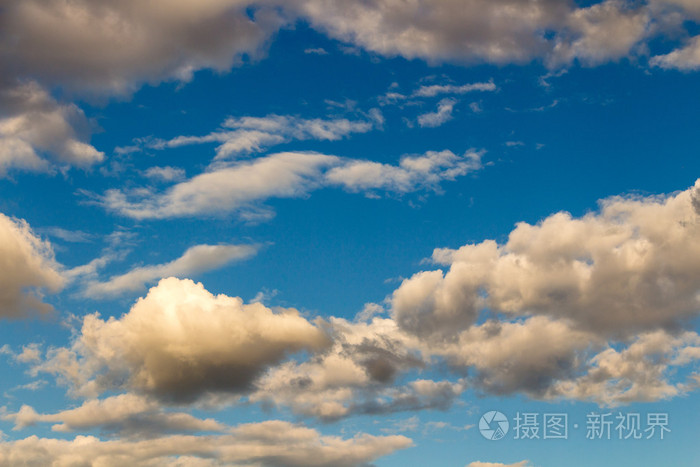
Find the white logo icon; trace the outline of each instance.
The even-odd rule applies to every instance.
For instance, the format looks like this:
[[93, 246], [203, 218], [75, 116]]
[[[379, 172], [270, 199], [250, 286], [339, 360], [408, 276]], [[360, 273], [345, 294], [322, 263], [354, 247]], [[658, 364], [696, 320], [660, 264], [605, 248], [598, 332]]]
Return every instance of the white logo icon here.
[[489, 411], [482, 416], [479, 422], [479, 429], [482, 435], [485, 438], [489, 440], [499, 440], [506, 436], [509, 429], [509, 422], [507, 418], [503, 413], [496, 411]]

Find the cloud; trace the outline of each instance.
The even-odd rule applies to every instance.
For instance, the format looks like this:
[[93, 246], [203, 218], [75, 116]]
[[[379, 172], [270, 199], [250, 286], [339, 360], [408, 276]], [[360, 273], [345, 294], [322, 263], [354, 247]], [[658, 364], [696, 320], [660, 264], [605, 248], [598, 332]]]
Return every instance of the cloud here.
[[170, 276], [182, 277], [220, 268], [234, 261], [238, 261], [249, 258], [257, 253], [259, 245], [237, 245], [221, 244], [219, 245], [197, 245], [190, 248], [180, 257], [168, 263], [157, 265], [138, 267], [124, 274], [112, 277], [107, 282], [88, 282], [84, 292], [88, 297], [100, 297], [116, 295], [125, 292], [140, 291], [149, 283]]
[[166, 182], [170, 182], [179, 181], [185, 178], [185, 173], [184, 169], [167, 166], [161, 167], [155, 167], [155, 166], [148, 169], [143, 173], [146, 177], [151, 179], [158, 180]]
[[413, 92], [412, 97], [434, 97], [441, 94], [464, 94], [476, 91], [495, 91], [497, 88], [493, 82], [477, 82], [477, 83], [458, 85], [426, 85], [422, 86]]
[[304, 119], [299, 117], [273, 114], [263, 117], [231, 117], [225, 120], [221, 129], [203, 136], [180, 136], [167, 140], [144, 140], [147, 146], [154, 149], [172, 148], [195, 144], [218, 143], [215, 161], [221, 161], [232, 157], [259, 152], [268, 147], [295, 140], [303, 141], [308, 140], [336, 141], [355, 133], [366, 133], [383, 123], [383, 118], [378, 109], [372, 109], [364, 120], [350, 120], [345, 118], [327, 119], [316, 118], [312, 119]]
[[685, 332], [675, 336], [664, 331], [653, 331], [636, 337], [632, 344], [620, 350], [609, 347], [592, 357], [590, 361], [591, 369], [582, 376], [559, 382], [551, 390], [552, 394], [561, 397], [597, 402], [602, 405], [611, 406], [641, 401], [648, 402], [671, 398], [687, 391], [687, 384], [675, 384], [669, 380], [671, 373], [679, 367], [700, 360], [700, 336], [693, 332]]
[[[50, 372], [69, 384], [76, 395], [95, 395], [111, 390], [127, 390], [168, 402], [187, 403], [247, 395], [249, 402], [292, 409], [293, 413], [328, 421], [354, 415], [449, 408], [467, 387], [489, 394], [523, 393], [533, 398], [548, 400], [569, 399], [591, 401], [607, 406], [671, 398], [695, 389], [693, 372], [686, 382], [681, 375], [700, 361], [700, 337], [694, 332], [680, 332], [682, 324], [698, 316], [700, 291], [700, 251], [697, 244], [700, 214], [697, 209], [700, 180], [692, 188], [671, 195], [648, 197], [614, 197], [602, 201], [600, 210], [575, 219], [567, 213], [553, 214], [535, 225], [519, 223], [503, 245], [490, 240], [456, 249], [435, 249], [432, 260], [450, 270], [422, 271], [403, 281], [389, 298], [391, 317], [381, 318], [362, 312], [354, 322], [332, 317], [315, 325], [291, 311], [274, 312], [260, 304], [244, 305], [241, 299], [211, 295], [200, 285], [172, 278], [163, 281], [121, 318], [104, 321], [96, 315], [85, 316], [82, 330], [71, 347], [50, 349], [46, 360], [33, 364], [33, 373]], [[440, 381], [420, 377], [426, 367], [447, 369], [451, 378]], [[286, 358], [301, 350], [312, 351], [297, 358]]]
[[622, 58], [629, 55], [631, 50], [645, 38], [649, 31], [650, 18], [647, 10], [630, 8], [626, 2], [615, 0], [609, 0], [591, 6], [573, 11], [567, 19], [564, 31], [557, 40], [550, 62], [556, 65], [569, 63], [576, 59], [587, 65], [595, 65]]
[[198, 69], [228, 70], [246, 56], [254, 58], [262, 57], [270, 35], [288, 21], [280, 16], [279, 9], [253, 4], [236, 0], [212, 1], [191, 5], [175, 0], [159, 0], [153, 3], [108, 0], [98, 4], [88, 0], [68, 1], [10, 0], [3, 3], [3, 13], [0, 19], [0, 109], [0, 177], [10, 170], [45, 171], [71, 166], [88, 167], [102, 161], [105, 154], [89, 144], [90, 129], [83, 113], [75, 104], [56, 101], [50, 94], [56, 91], [66, 99], [77, 97], [128, 95], [136, 91], [146, 82], [154, 84], [169, 80], [188, 81]]
[[700, 19], [700, 5], [693, 0], [650, 0], [649, 3], [650, 6], [658, 8], [662, 14], [668, 12], [665, 10], [680, 11], [682, 15], [687, 15], [691, 19]]
[[[375, 316], [381, 307], [368, 307], [352, 321], [334, 317], [310, 322], [293, 310], [272, 310], [259, 303], [246, 304], [239, 298], [212, 295], [200, 284], [173, 278], [163, 280], [123, 316], [105, 321], [95, 314], [86, 316], [71, 347], [50, 348], [45, 359], [37, 363], [38, 348], [27, 351], [31, 374], [54, 373], [75, 395], [93, 397], [108, 391], [127, 391], [168, 403], [226, 404], [242, 397], [248, 402], [289, 409], [295, 414], [330, 421], [353, 415], [450, 408], [468, 386], [478, 392], [502, 395], [520, 393], [539, 400], [585, 400], [608, 406], [666, 399], [695, 390], [700, 352], [700, 336], [680, 330], [700, 312], [700, 246], [699, 180], [692, 188], [669, 195], [614, 197], [601, 201], [599, 210], [574, 219], [569, 213], [554, 213], [535, 225], [519, 222], [502, 245], [490, 239], [456, 249], [435, 249], [432, 260], [450, 269], [422, 271], [405, 280], [388, 298], [390, 317]], [[448, 372], [447, 380], [430, 379], [421, 374], [425, 367]], [[418, 158], [400, 167], [431, 166], [434, 160]], [[25, 409], [29, 420], [38, 418]]]
[[452, 112], [454, 107], [458, 101], [450, 98], [445, 98], [440, 101], [435, 112], [426, 113], [418, 116], [417, 121], [421, 127], [438, 127], [452, 119]]
[[[611, 0], [580, 8], [576, 3], [557, 0], [460, 0], [402, 2], [395, 0], [348, 1], [332, 0], [255, 1], [225, 0], [187, 4], [173, 0], [160, 0], [154, 4], [135, 1], [106, 1], [99, 4], [85, 0], [67, 3], [59, 0], [45, 2], [12, 0], [6, 3], [0, 26], [2, 42], [14, 44], [0, 52], [1, 67], [13, 73], [12, 79], [34, 79], [49, 87], [59, 86], [80, 93], [114, 94], [134, 92], [141, 84], [175, 80], [187, 81], [200, 69], [226, 71], [241, 62], [244, 56], [262, 57], [271, 37], [282, 27], [300, 19], [332, 37], [383, 55], [422, 59], [432, 62], [453, 62], [526, 63], [533, 59], [564, 62], [579, 58], [585, 62], [598, 63], [633, 53], [635, 45], [646, 38], [647, 25], [654, 20], [661, 21], [673, 10], [685, 19], [700, 19], [700, 10], [692, 0], [657, 0], [633, 3]], [[324, 53], [318, 48], [308, 48], [306, 53]]]
[[638, 331], [673, 327], [696, 316], [699, 310], [700, 274], [700, 248], [695, 240], [700, 234], [699, 216], [693, 205], [693, 194], [700, 184], [699, 180], [694, 188], [667, 197], [633, 198], [615, 197], [602, 201], [600, 211], [575, 219], [567, 213], [553, 214], [535, 225], [519, 223], [502, 246], [491, 240], [464, 246], [457, 250], [435, 250], [434, 261], [451, 266], [448, 271], [437, 270], [420, 272], [408, 279], [395, 291], [392, 299], [394, 316], [403, 328], [417, 335], [455, 335], [475, 322], [479, 313], [486, 308], [512, 316], [542, 315], [557, 319], [570, 319], [575, 327], [609, 336], [629, 336]]
[[376, 318], [368, 323], [352, 323], [340, 318], [329, 318], [329, 331], [333, 338], [333, 345], [324, 352], [320, 352], [303, 362], [290, 361], [269, 369], [265, 375], [256, 382], [256, 390], [250, 397], [251, 401], [291, 408], [293, 412], [329, 421], [355, 414], [375, 414], [428, 409], [448, 409], [466, 388], [463, 381], [436, 381], [424, 379], [409, 380], [400, 386], [394, 386], [395, 379], [413, 369], [421, 369], [425, 364], [415, 344], [410, 343], [410, 338], [401, 333], [393, 320]]
[[308, 48], [304, 50], [304, 53], [307, 54], [324, 55], [328, 55], [328, 52], [323, 48], [318, 47], [320, 48]]
[[72, 104], [59, 104], [36, 82], [31, 81], [11, 86], [0, 86], [0, 151], [0, 176], [5, 176], [8, 171], [16, 169], [45, 172], [69, 166], [88, 167], [104, 160], [104, 154], [87, 143], [88, 124], [82, 111]]
[[240, 298], [221, 295], [215, 296], [190, 280], [168, 278], [160, 281], [121, 318], [104, 321], [97, 314], [85, 315], [82, 330], [71, 348], [59, 348], [50, 350], [48, 360], [37, 366], [34, 371], [54, 373], [71, 385], [77, 394], [95, 395], [106, 390], [124, 388], [154, 396], [166, 401], [181, 402], [194, 401], [208, 395], [243, 393], [250, 389], [254, 381], [268, 366], [278, 363], [288, 354], [303, 350], [320, 350], [329, 343], [324, 332], [291, 309], [272, 310], [258, 303], [244, 305]]
[[700, 36], [695, 36], [689, 40], [686, 45], [667, 54], [653, 57], [650, 61], [652, 65], [668, 69], [676, 69], [684, 71], [692, 71], [700, 68]]
[[[309, 19], [312, 25], [333, 37], [362, 47], [385, 56], [402, 56], [409, 59], [420, 58], [431, 62], [485, 62], [497, 64], [525, 63], [538, 58], [553, 67], [567, 66], [577, 59], [586, 64], [598, 64], [633, 54], [635, 46], [647, 38], [651, 15], [657, 15], [661, 19], [664, 13], [643, 3], [632, 4], [616, 0], [610, 0], [579, 9], [574, 2], [523, 0], [460, 0], [402, 2], [394, 0], [376, 0], [357, 2], [298, 0], [297, 4], [301, 15]], [[675, 3], [691, 3], [681, 0]]]
[[154, 3], [135, 1], [108, 1], [97, 4], [86, 0], [67, 2], [58, 0], [42, 1], [13, 1], [5, 2], [1, 21], [2, 41], [14, 46], [1, 49], [0, 58], [4, 69], [13, 71], [23, 77], [28, 76], [81, 93], [129, 93], [145, 82], [156, 83], [168, 79], [189, 80], [195, 70], [206, 68], [222, 71], [228, 70], [245, 54], [259, 57], [270, 34], [284, 22], [273, 10], [258, 5], [249, 16], [245, 10], [249, 3], [235, 0], [203, 2], [195, 4], [170, 0], [160, 0]]
[[41, 350], [39, 344], [33, 343], [22, 347], [22, 352], [14, 357], [18, 362], [23, 362], [23, 363], [40, 361], [41, 357]]
[[53, 310], [51, 306], [43, 302], [41, 293], [43, 289], [53, 292], [59, 291], [65, 285], [65, 279], [62, 275], [60, 266], [55, 262], [53, 251], [49, 242], [42, 240], [33, 233], [29, 225], [24, 220], [12, 219], [4, 215], [0, 214], [0, 277], [0, 317], [9, 318], [17, 318], [25, 316], [34, 311], [43, 313]]
[[384, 104], [393, 104], [411, 98], [432, 98], [444, 94], [455, 94], [460, 95], [478, 91], [484, 92], [495, 91], [499, 88], [491, 81], [486, 82], [477, 82], [460, 85], [448, 84], [443, 84], [423, 85], [416, 89], [411, 93], [407, 95], [399, 93], [393, 90], [399, 85], [395, 83], [390, 87], [390, 91], [380, 97], [380, 102]]
[[402, 194], [425, 189], [437, 191], [442, 180], [451, 180], [481, 168], [481, 153], [470, 151], [459, 157], [450, 151], [430, 151], [422, 156], [404, 156], [398, 166], [309, 152], [283, 152], [213, 168], [209, 171], [177, 184], [161, 193], [154, 192], [151, 188], [138, 189], [128, 192], [113, 189], [98, 198], [98, 203], [119, 214], [137, 219], [156, 219], [232, 213], [245, 220], [256, 221], [267, 219], [274, 214], [261, 203], [270, 198], [296, 198], [307, 196], [310, 192], [328, 186], [340, 186], [351, 192], [364, 192], [373, 197], [377, 190]]
[[88, 400], [78, 407], [53, 414], [38, 414], [31, 406], [23, 405], [17, 413], [6, 414], [1, 418], [14, 422], [14, 430], [20, 430], [38, 423], [54, 423], [52, 431], [66, 433], [97, 428], [108, 433], [115, 432], [127, 437], [150, 437], [170, 433], [193, 432], [225, 432], [227, 427], [211, 419], [198, 419], [189, 414], [180, 412], [165, 412], [156, 401], [142, 396], [126, 393], [100, 400]]
[[578, 374], [584, 367], [581, 357], [591, 348], [601, 345], [599, 338], [593, 334], [572, 329], [564, 322], [537, 316], [522, 322], [502, 322], [491, 320], [480, 326], [473, 326], [461, 333], [456, 341], [447, 343], [437, 343], [431, 346], [431, 352], [447, 357], [449, 363], [454, 366], [471, 368], [475, 373], [471, 381], [477, 388], [490, 394], [509, 394], [517, 392], [523, 392], [533, 397], [544, 398], [554, 384]]
[[87, 243], [91, 242], [94, 237], [90, 234], [82, 231], [76, 230], [70, 230], [64, 229], [60, 227], [50, 227], [41, 229], [42, 232], [44, 232], [50, 236], [55, 237], [62, 240], [66, 242], [75, 243]]
[[391, 296], [391, 315], [397, 327], [393, 334], [420, 353], [423, 359], [442, 358], [458, 373], [469, 370], [468, 384], [489, 394], [524, 393], [536, 399], [571, 399], [591, 401], [607, 406], [667, 399], [695, 389], [692, 377], [685, 382], [678, 370], [692, 368], [700, 358], [698, 334], [679, 331], [700, 312], [700, 251], [697, 244], [700, 215], [696, 205], [700, 180], [690, 189], [670, 195], [650, 197], [615, 197], [602, 201], [600, 210], [575, 219], [565, 212], [552, 215], [535, 225], [519, 223], [502, 246], [490, 240], [453, 249], [435, 249], [432, 261], [449, 266], [449, 270], [422, 271], [403, 281]]
[[181, 217], [226, 212], [236, 212], [243, 217], [264, 218], [270, 216], [264, 209], [257, 207], [255, 203], [272, 197], [285, 198], [301, 197], [319, 186], [323, 169], [339, 162], [337, 157], [314, 153], [286, 152], [263, 157], [207, 172], [175, 185], [163, 193], [159, 194], [143, 191], [135, 193], [136, 201], [131, 201], [124, 192], [117, 190], [108, 190], [101, 201], [106, 207], [123, 215], [137, 219]]
[[186, 466], [245, 465], [280, 466], [331, 466], [346, 467], [364, 465], [378, 458], [412, 446], [412, 440], [403, 436], [376, 436], [360, 433], [352, 438], [345, 439], [333, 436], [324, 436], [314, 429], [282, 421], [271, 420], [263, 422], [238, 425], [231, 429], [231, 434], [210, 436], [175, 435], [143, 440], [118, 440], [104, 441], [92, 436], [78, 436], [72, 440], [30, 437], [21, 440], [0, 442], [0, 463], [10, 465], [79, 465], [97, 464], [107, 467], [128, 465], [137, 466], [169, 465], [173, 463]]
[[402, 2], [391, 0], [375, 0], [360, 2], [301, 0], [296, 2], [303, 16], [309, 19], [312, 25], [335, 38], [358, 45], [368, 50], [387, 56], [400, 55], [407, 58], [421, 58], [432, 62], [441, 61], [487, 61], [495, 63], [523, 62], [546, 52], [548, 45], [541, 31], [553, 28], [560, 24], [569, 12], [569, 5], [559, 1], [471, 0], [467, 2], [454, 0], [435, 2], [426, 1]]
[[333, 168], [326, 175], [326, 179], [330, 184], [339, 185], [352, 192], [363, 192], [372, 193], [378, 190], [402, 194], [411, 192], [421, 188], [438, 191], [442, 180], [451, 180], [482, 168], [481, 157], [483, 153], [468, 150], [464, 155], [459, 156], [448, 150], [442, 151], [430, 151], [420, 156], [403, 156], [397, 166], [370, 161], [355, 160]]

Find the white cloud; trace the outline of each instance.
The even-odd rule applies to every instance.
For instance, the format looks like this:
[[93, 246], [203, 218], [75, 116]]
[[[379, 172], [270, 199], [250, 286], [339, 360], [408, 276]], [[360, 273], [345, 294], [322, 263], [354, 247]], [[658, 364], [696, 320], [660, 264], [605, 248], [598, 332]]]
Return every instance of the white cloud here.
[[444, 180], [451, 180], [482, 168], [481, 159], [482, 153], [468, 150], [464, 155], [459, 156], [448, 150], [442, 151], [431, 151], [419, 156], [403, 156], [397, 166], [393, 165], [361, 160], [349, 161], [345, 164], [333, 168], [327, 172], [326, 176], [328, 183], [343, 186], [347, 191], [372, 193], [377, 190], [399, 193], [407, 193], [422, 188], [437, 191]]
[[[13, 47], [4, 49], [0, 56], [3, 69], [13, 71], [13, 78], [32, 78], [49, 87], [58, 85], [80, 93], [131, 93], [145, 82], [156, 83], [166, 80], [188, 80], [199, 69], [228, 70], [240, 62], [243, 55], [261, 57], [270, 38], [281, 27], [301, 18], [330, 36], [383, 55], [425, 59], [431, 62], [458, 62], [525, 63], [533, 59], [543, 59], [551, 63], [579, 58], [585, 62], [597, 63], [633, 53], [635, 45], [646, 38], [644, 30], [650, 21], [663, 21], [672, 8], [685, 19], [700, 19], [700, 10], [694, 0], [652, 0], [648, 2], [627, 2], [611, 0], [580, 9], [575, 3], [556, 0], [456, 0], [430, 1], [371, 0], [365, 1], [316, 0], [268, 1], [216, 0], [189, 4], [174, 0], [160, 0], [154, 3], [109, 0], [98, 4], [84, 0], [67, 3], [59, 0], [6, 1], [0, 25], [4, 40], [12, 40]], [[307, 48], [306, 53], [325, 53], [321, 48]]]
[[535, 1], [497, 0], [457, 0], [404, 2], [396, 0], [374, 0], [361, 2], [304, 0], [297, 0], [302, 15], [308, 18], [313, 26], [326, 32], [332, 37], [358, 45], [368, 50], [388, 56], [400, 55], [410, 59], [421, 58], [432, 62], [441, 61], [486, 61], [497, 63], [523, 62], [547, 52], [548, 44], [542, 31], [555, 28], [564, 20], [569, 12], [569, 5], [558, 0]]
[[677, 69], [686, 71], [690, 71], [700, 69], [700, 36], [695, 36], [689, 40], [687, 44], [665, 55], [656, 56], [651, 59], [650, 63], [656, 66], [669, 69]]
[[668, 13], [662, 9], [664, 8], [671, 9], [678, 9], [684, 16], [686, 15], [693, 19], [700, 19], [700, 4], [694, 0], [650, 0], [649, 3], [652, 7], [656, 7], [661, 8], [660, 14]]
[[619, 0], [607, 0], [607, 1], [573, 11], [567, 19], [564, 32], [559, 36], [550, 61], [555, 65], [570, 63], [576, 59], [587, 65], [595, 65], [628, 56], [633, 48], [643, 40], [648, 33], [650, 21], [649, 13], [644, 9], [636, 9], [628, 8], [628, 4]]
[[183, 277], [220, 268], [234, 261], [238, 261], [249, 258], [257, 253], [259, 245], [233, 245], [221, 244], [219, 245], [197, 245], [190, 248], [180, 257], [168, 263], [157, 265], [138, 267], [124, 274], [112, 277], [107, 282], [88, 282], [84, 292], [89, 297], [98, 297], [114, 295], [128, 291], [140, 291], [149, 283], [169, 276]]
[[376, 196], [375, 191], [384, 191], [402, 194], [426, 189], [438, 192], [440, 181], [451, 180], [482, 168], [481, 153], [470, 151], [459, 157], [450, 151], [430, 151], [422, 156], [404, 156], [397, 167], [365, 160], [355, 160], [317, 153], [283, 152], [213, 168], [209, 171], [177, 184], [159, 194], [148, 188], [125, 192], [113, 189], [106, 192], [98, 202], [107, 208], [126, 216], [138, 219], [184, 217], [232, 213], [246, 220], [257, 221], [268, 218], [274, 214], [261, 203], [270, 198], [296, 198], [305, 196], [317, 189], [328, 186], [340, 186], [351, 192], [365, 192], [371, 196]]
[[167, 166], [161, 167], [157, 167], [155, 166], [148, 169], [143, 173], [146, 177], [151, 179], [158, 180], [166, 182], [174, 182], [179, 181], [185, 178], [185, 173], [184, 169]]
[[639, 335], [628, 347], [619, 350], [609, 347], [592, 357], [589, 363], [591, 368], [587, 373], [579, 377], [559, 382], [551, 390], [552, 396], [592, 401], [608, 406], [614, 406], [639, 401], [647, 402], [671, 398], [685, 392], [687, 384], [681, 383], [674, 383], [669, 379], [673, 371], [678, 368], [700, 360], [700, 336], [693, 332], [685, 332], [675, 336], [663, 331], [655, 331]]
[[0, 442], [0, 463], [10, 465], [99, 465], [105, 467], [171, 465], [206, 467], [225, 465], [299, 466], [320, 467], [324, 466], [345, 467], [364, 465], [380, 457], [411, 446], [413, 441], [403, 436], [374, 436], [362, 433], [347, 439], [334, 436], [324, 436], [314, 429], [282, 421], [270, 420], [265, 422], [237, 425], [228, 435], [206, 436], [176, 435], [144, 440], [126, 440], [120, 439], [104, 441], [92, 436], [78, 436], [72, 440], [30, 437], [21, 440]]
[[418, 116], [417, 120], [419, 125], [422, 127], [438, 127], [452, 119], [452, 112], [454, 107], [458, 101], [451, 98], [445, 98], [438, 103], [436, 111], [423, 114]]
[[[577, 61], [588, 66], [645, 54], [650, 39], [666, 36], [673, 40], [685, 29], [683, 22], [696, 22], [700, 17], [700, 8], [695, 0], [654, 0], [635, 2], [620, 0], [608, 0], [580, 8], [575, 2], [563, 2], [559, 0], [446, 0], [442, 1], [420, 0], [409, 2], [395, 0], [343, 1], [339, 0], [297, 0], [288, 3], [314, 27], [333, 37], [385, 56], [402, 56], [409, 59], [420, 58], [432, 63], [441, 62], [465, 63], [484, 62], [498, 64], [525, 63], [539, 59], [552, 68], [566, 67]], [[657, 58], [656, 65], [689, 70], [697, 68], [695, 47], [686, 47]]]
[[274, 311], [258, 303], [246, 304], [239, 298], [222, 295], [214, 296], [201, 285], [188, 280], [169, 278], [163, 280], [119, 319], [102, 320], [97, 314], [85, 315], [82, 330], [71, 348], [52, 349], [47, 360], [33, 370], [54, 373], [71, 385], [77, 394], [95, 395], [106, 390], [124, 388], [153, 395], [163, 400], [181, 402], [193, 401], [208, 395], [244, 393], [267, 367], [282, 360], [287, 354], [302, 350], [318, 350], [327, 345], [328, 339], [324, 332], [305, 319], [294, 309], [281, 309]]
[[[486, 393], [505, 394], [522, 392], [539, 399], [581, 399], [609, 406], [638, 401], [652, 401], [674, 397], [696, 388], [691, 378], [684, 382], [678, 371], [681, 367], [692, 368], [700, 358], [700, 339], [695, 332], [678, 333], [678, 329], [700, 313], [700, 250], [695, 240], [700, 233], [700, 180], [691, 189], [671, 195], [652, 197], [616, 197], [601, 201], [601, 210], [576, 219], [563, 212], [550, 216], [536, 225], [519, 223], [503, 246], [489, 240], [457, 249], [436, 249], [432, 261], [449, 266], [449, 271], [423, 271], [404, 281], [391, 297], [392, 316], [397, 326], [394, 336], [406, 334], [403, 339], [426, 358], [440, 356], [453, 367], [471, 369], [470, 384]], [[488, 318], [481, 324], [475, 324], [480, 317]]]
[[52, 414], [39, 414], [31, 406], [23, 405], [17, 413], [9, 413], [2, 416], [3, 419], [13, 421], [15, 425], [14, 430], [20, 430], [38, 423], [53, 423], [52, 432], [72, 432], [97, 428], [109, 432], [116, 432], [129, 437], [147, 437], [174, 432], [226, 431], [226, 426], [211, 419], [198, 419], [189, 414], [180, 412], [165, 412], [156, 401], [137, 395], [126, 393], [100, 400], [95, 399], [84, 402], [81, 406]]
[[478, 91], [482, 92], [495, 91], [499, 88], [491, 81], [486, 82], [477, 82], [460, 85], [448, 84], [441, 84], [423, 85], [414, 90], [413, 92], [407, 95], [396, 92], [397, 83], [393, 83], [388, 92], [379, 98], [383, 104], [393, 104], [411, 98], [432, 98], [444, 94], [455, 94], [460, 95]]
[[4, 3], [0, 27], [3, 32], [3, 41], [12, 40], [13, 47], [4, 48], [0, 54], [3, 68], [81, 93], [125, 93], [134, 91], [142, 82], [156, 83], [167, 79], [188, 80], [197, 69], [208, 68], [223, 71], [230, 69], [244, 54], [259, 55], [269, 35], [284, 22], [273, 10], [258, 6], [250, 18], [244, 9], [252, 2], [233, 0], [214, 0], [193, 4], [175, 0], [160, 0], [152, 2], [110, 0], [97, 4], [87, 0], [65, 2], [60, 0], [40, 1], [33, 0], [25, 1], [12, 0]]
[[[678, 331], [700, 311], [700, 231], [700, 179], [692, 188], [671, 195], [650, 197], [615, 197], [602, 201], [600, 210], [575, 219], [565, 212], [552, 215], [535, 225], [519, 223], [503, 245], [490, 240], [456, 249], [436, 249], [432, 261], [449, 267], [449, 271], [422, 271], [403, 281], [386, 302], [392, 307], [389, 319], [373, 316], [382, 307], [371, 306], [352, 321], [332, 317], [312, 324], [293, 310], [273, 311], [258, 303], [244, 305], [242, 299], [213, 295], [189, 280], [168, 279], [160, 282], [123, 317], [104, 321], [96, 315], [85, 316], [81, 332], [70, 347], [50, 349], [45, 360], [36, 363], [36, 348], [26, 351], [34, 377], [40, 372], [54, 373], [78, 395], [93, 396], [109, 391], [125, 390], [166, 402], [224, 404], [247, 395], [247, 401], [291, 409], [292, 413], [328, 421], [352, 415], [448, 408], [467, 387], [490, 394], [523, 393], [533, 398], [586, 400], [609, 406], [632, 402], [667, 399], [696, 389], [700, 339], [696, 333]], [[424, 367], [448, 369], [451, 378], [440, 381], [420, 377]], [[435, 161], [416, 158], [404, 166], [430, 167]], [[289, 356], [301, 350], [311, 351], [294, 359]], [[38, 416], [25, 409], [28, 421]]]
[[53, 308], [41, 300], [41, 290], [45, 289], [54, 292], [59, 291], [65, 283], [65, 279], [62, 275], [60, 266], [55, 262], [53, 251], [49, 242], [42, 240], [34, 234], [27, 223], [22, 220], [12, 219], [0, 213], [0, 264], [4, 265], [0, 269], [0, 317], [10, 317], [17, 318], [28, 314], [33, 311], [48, 312]]
[[399, 331], [394, 320], [374, 318], [370, 323], [352, 323], [339, 318], [330, 318], [329, 330], [333, 338], [333, 344], [326, 352], [320, 352], [303, 362], [290, 361], [272, 368], [255, 383], [256, 389], [249, 399], [290, 408], [296, 413], [328, 421], [356, 414], [374, 414], [427, 409], [446, 409], [458, 398], [466, 387], [463, 381], [437, 381], [421, 379], [409, 380], [399, 387], [394, 385], [394, 380], [407, 371], [423, 367], [426, 363], [409, 337]]
[[450, 364], [459, 367], [467, 367], [475, 371], [471, 381], [475, 387], [491, 394], [509, 394], [520, 391], [537, 398], [548, 397], [552, 386], [585, 369], [580, 357], [590, 350], [601, 346], [600, 339], [594, 334], [573, 329], [564, 321], [535, 316], [522, 322], [511, 322], [492, 320], [478, 326], [472, 326], [459, 334], [456, 340], [445, 342], [433, 342], [428, 346], [432, 354], [445, 356]]
[[459, 85], [424, 85], [413, 92], [412, 97], [434, 97], [441, 94], [464, 94], [476, 91], [495, 91], [497, 88], [493, 82], [480, 82], [476, 83]]
[[0, 88], [0, 170], [0, 176], [4, 176], [9, 170], [18, 169], [34, 171], [49, 171], [56, 167], [62, 168], [68, 166], [88, 167], [103, 160], [104, 154], [85, 142], [87, 122], [82, 111], [72, 104], [60, 104], [35, 82], [28, 82], [13, 86]]
[[149, 191], [135, 192], [132, 202], [124, 192], [116, 190], [107, 191], [101, 201], [108, 208], [126, 216], [139, 219], [148, 218], [167, 218], [228, 212], [235, 212], [242, 216], [264, 217], [270, 214], [254, 203], [273, 197], [286, 198], [299, 197], [305, 195], [319, 186], [323, 169], [339, 162], [337, 157], [314, 153], [285, 152], [263, 157], [207, 172], [175, 185], [162, 194], [156, 194]]
[[490, 240], [453, 250], [436, 250], [434, 260], [451, 265], [447, 274], [440, 270], [421, 272], [404, 281], [393, 297], [394, 316], [404, 328], [419, 335], [455, 333], [470, 326], [483, 308], [518, 316], [536, 314], [569, 319], [579, 328], [593, 330], [605, 335], [631, 335], [636, 331], [672, 326], [698, 315], [700, 285], [700, 247], [695, 240], [700, 234], [700, 224], [693, 201], [697, 199], [698, 181], [695, 187], [672, 196], [651, 198], [611, 198], [601, 202], [601, 211], [576, 219], [565, 213], [551, 215], [536, 225], [519, 223], [502, 246]]
[[324, 55], [328, 55], [328, 53], [324, 48], [318, 47], [320, 48], [308, 48], [304, 50], [304, 53], [307, 54]]
[[382, 124], [383, 118], [378, 109], [372, 109], [368, 114], [366, 119], [350, 120], [345, 118], [327, 119], [316, 118], [312, 119], [304, 119], [299, 117], [282, 115], [270, 115], [263, 117], [230, 117], [222, 125], [222, 129], [203, 136], [181, 136], [165, 141], [159, 139], [147, 141], [148, 146], [155, 149], [171, 148], [195, 144], [218, 143], [215, 160], [222, 160], [246, 154], [260, 152], [268, 147], [295, 140], [317, 140], [336, 141], [355, 133], [366, 133]]
[[50, 236], [55, 237], [67, 242], [74, 243], [87, 243], [92, 241], [93, 235], [82, 231], [76, 230], [69, 230], [59, 227], [50, 227], [41, 229], [41, 232], [44, 232]]

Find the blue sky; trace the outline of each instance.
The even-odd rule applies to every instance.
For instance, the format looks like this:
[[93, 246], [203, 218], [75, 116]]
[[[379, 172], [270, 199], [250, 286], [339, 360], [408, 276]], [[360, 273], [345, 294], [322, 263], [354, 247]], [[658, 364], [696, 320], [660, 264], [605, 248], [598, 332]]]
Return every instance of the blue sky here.
[[[695, 465], [700, 349], [700, 189], [697, 141], [700, 53], [700, 9], [691, 1], [429, 1], [246, 1], [62, 2], [8, 2], [0, 11], [0, 312], [1, 465], [423, 465], [488, 466]], [[665, 438], [621, 439], [587, 439], [590, 416], [639, 414], [644, 431], [649, 413], [669, 416]], [[567, 413], [568, 439], [515, 439], [517, 414]], [[503, 440], [486, 440], [479, 431], [479, 417], [492, 409], [506, 414], [511, 427]]]

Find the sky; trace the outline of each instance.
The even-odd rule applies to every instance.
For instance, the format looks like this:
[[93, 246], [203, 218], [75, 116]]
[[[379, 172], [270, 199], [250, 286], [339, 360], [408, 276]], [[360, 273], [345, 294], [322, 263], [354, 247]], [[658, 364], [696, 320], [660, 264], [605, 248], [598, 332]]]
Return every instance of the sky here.
[[469, 467], [696, 466], [700, 400], [700, 160], [696, 138], [700, 115], [700, 4], [694, 0], [202, 0], [3, 0], [0, 4], [0, 378], [0, 466], [464, 466]]

